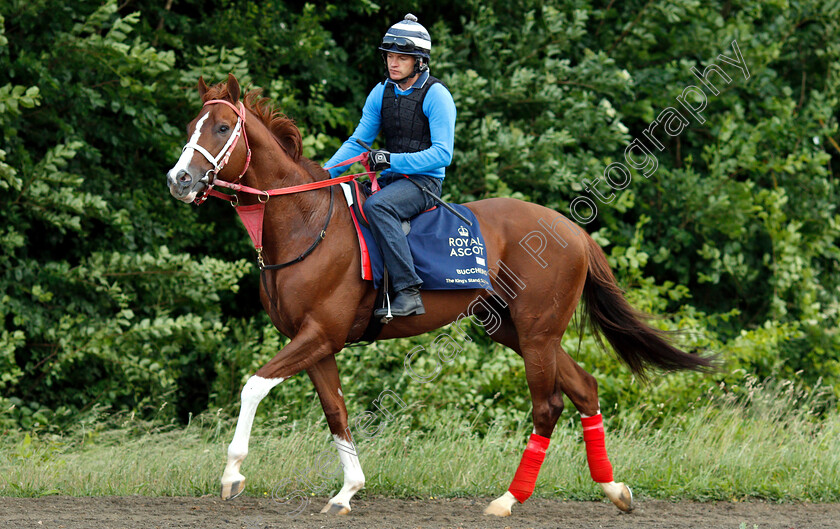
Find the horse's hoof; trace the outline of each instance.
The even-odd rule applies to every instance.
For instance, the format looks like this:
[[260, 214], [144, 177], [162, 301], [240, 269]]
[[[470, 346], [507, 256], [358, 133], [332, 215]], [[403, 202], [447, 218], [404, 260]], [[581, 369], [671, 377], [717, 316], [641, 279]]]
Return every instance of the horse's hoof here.
[[484, 515], [491, 515], [499, 517], [506, 517], [511, 515], [511, 508], [503, 502], [498, 499], [490, 503], [484, 511]]
[[347, 515], [351, 510], [349, 506], [345, 506], [338, 504], [329, 503], [320, 511], [322, 514], [339, 515]]
[[617, 508], [626, 513], [632, 512], [635, 507], [633, 503], [633, 497], [631, 489], [625, 484], [612, 482], [613, 483], [603, 483], [601, 484], [607, 496]]
[[231, 483], [222, 483], [221, 488], [221, 498], [225, 500], [231, 500], [236, 498], [241, 495], [244, 491], [245, 487], [245, 480], [244, 476], [241, 480], [235, 481]]

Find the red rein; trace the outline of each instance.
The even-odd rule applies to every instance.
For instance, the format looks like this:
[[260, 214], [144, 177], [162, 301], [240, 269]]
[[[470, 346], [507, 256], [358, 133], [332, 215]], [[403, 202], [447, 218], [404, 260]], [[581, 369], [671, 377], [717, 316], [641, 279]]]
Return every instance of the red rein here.
[[[326, 180], [288, 187], [269, 190], [261, 190], [247, 186], [220, 180], [216, 180], [215, 184], [235, 191], [264, 196], [259, 203], [247, 206], [240, 206], [235, 195], [230, 195], [211, 189], [207, 190], [207, 194], [233, 202], [240, 217], [258, 253], [258, 260], [263, 267], [261, 252], [263, 246], [262, 242], [263, 222], [266, 203], [271, 196], [284, 195], [318, 189], [347, 182], [354, 179], [362, 174], [367, 174], [375, 183], [375, 173], [369, 172], [367, 173], [353, 174]], [[358, 161], [367, 164], [367, 152], [336, 165], [340, 166], [349, 165]]]
[[318, 189], [346, 182], [366, 173], [373, 183], [374, 188], [377, 188], [375, 173], [369, 170], [367, 165], [368, 153], [364, 153], [328, 168], [350, 165], [358, 161], [362, 162], [368, 171], [358, 174], [277, 189], [267, 190], [261, 190], [236, 183], [245, 175], [250, 165], [251, 152], [245, 127], [246, 114], [244, 104], [239, 100], [238, 107], [229, 101], [219, 99], [206, 101], [203, 106], [218, 104], [223, 104], [231, 108], [238, 117], [237, 130], [236, 135], [218, 165], [212, 160], [216, 176], [227, 164], [238, 142], [240, 136], [244, 138], [246, 149], [246, 160], [242, 171], [234, 181], [230, 182], [214, 178], [204, 195], [195, 200], [196, 205], [200, 205], [206, 197], [210, 195], [230, 201], [236, 202], [235, 197], [213, 190], [214, 186], [224, 187], [239, 192], [265, 196], [264, 203], [271, 196], [290, 194]]
[[[314, 190], [350, 181], [363, 174], [367, 174], [376, 189], [376, 175], [368, 167], [368, 153], [366, 152], [329, 168], [350, 165], [358, 161], [364, 165], [367, 172], [293, 186], [268, 190], [261, 190], [238, 183], [250, 167], [251, 152], [245, 128], [245, 108], [240, 100], [238, 107], [225, 100], [209, 100], [203, 105], [224, 104], [231, 108], [238, 117], [235, 135], [226, 151], [219, 154], [222, 158], [217, 165], [214, 159], [209, 159], [214, 165], [215, 178], [208, 185], [204, 194], [194, 201], [199, 206], [209, 195], [232, 202], [236, 209], [258, 253], [259, 266], [264, 266], [261, 253], [263, 246], [262, 241], [265, 204], [271, 196], [284, 195]], [[218, 174], [227, 164], [241, 135], [244, 139], [247, 152], [244, 168], [233, 183], [217, 178]], [[260, 196], [259, 203], [247, 206], [239, 206], [236, 195], [224, 194], [212, 188], [216, 186], [223, 187], [234, 191], [252, 194]]]

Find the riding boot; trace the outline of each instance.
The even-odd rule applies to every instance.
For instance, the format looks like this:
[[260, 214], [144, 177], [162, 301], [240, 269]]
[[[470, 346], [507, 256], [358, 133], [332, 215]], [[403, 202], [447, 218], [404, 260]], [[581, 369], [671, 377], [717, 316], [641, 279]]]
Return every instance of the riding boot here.
[[[425, 314], [425, 310], [423, 304], [419, 288], [415, 287], [409, 287], [402, 290], [398, 291], [393, 301], [390, 306], [392, 316], [399, 316], [420, 315]], [[379, 308], [374, 311], [374, 316], [379, 317], [386, 316], [388, 312], [388, 307]]]

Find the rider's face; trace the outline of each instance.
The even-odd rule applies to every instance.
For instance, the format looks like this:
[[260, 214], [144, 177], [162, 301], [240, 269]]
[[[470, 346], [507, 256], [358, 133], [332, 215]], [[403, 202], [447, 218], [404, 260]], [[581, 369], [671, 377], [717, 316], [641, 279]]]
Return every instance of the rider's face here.
[[414, 70], [415, 57], [410, 55], [389, 52], [387, 55], [387, 63], [389, 75], [392, 80], [397, 81], [406, 77], [411, 76]]

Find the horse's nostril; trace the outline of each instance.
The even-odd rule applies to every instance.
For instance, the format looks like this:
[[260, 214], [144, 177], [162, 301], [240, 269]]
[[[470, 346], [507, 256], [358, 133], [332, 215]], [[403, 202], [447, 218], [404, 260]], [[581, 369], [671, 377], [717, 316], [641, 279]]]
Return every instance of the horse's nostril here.
[[192, 177], [184, 170], [180, 170], [176, 176], [177, 181], [182, 185], [186, 185], [190, 183], [192, 179]]

